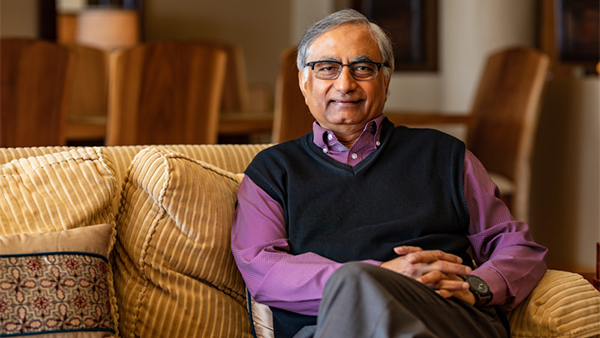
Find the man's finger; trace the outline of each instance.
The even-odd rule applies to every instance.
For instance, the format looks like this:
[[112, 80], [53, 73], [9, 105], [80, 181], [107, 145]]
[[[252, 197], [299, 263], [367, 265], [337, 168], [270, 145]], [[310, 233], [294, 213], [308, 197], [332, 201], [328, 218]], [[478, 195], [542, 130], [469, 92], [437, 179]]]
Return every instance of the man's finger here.
[[409, 246], [400, 246], [394, 248], [394, 252], [399, 255], [404, 255], [415, 252], [423, 251], [423, 249], [419, 247]]
[[410, 263], [431, 263], [439, 260], [444, 261], [455, 263], [462, 263], [462, 259], [458, 256], [451, 254], [438, 250], [428, 250], [426, 251], [421, 251], [413, 252], [406, 254], [406, 257]]

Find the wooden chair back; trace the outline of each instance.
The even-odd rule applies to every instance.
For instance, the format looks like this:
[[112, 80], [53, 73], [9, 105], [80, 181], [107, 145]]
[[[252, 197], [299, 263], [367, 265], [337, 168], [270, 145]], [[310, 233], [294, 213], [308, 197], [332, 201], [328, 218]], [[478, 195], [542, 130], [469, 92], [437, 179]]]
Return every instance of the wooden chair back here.
[[191, 42], [152, 42], [111, 53], [109, 64], [109, 112], [106, 145], [158, 144], [213, 144], [217, 142], [218, 116], [222, 98], [222, 92], [227, 56], [223, 50]]
[[108, 52], [92, 47], [76, 44], [66, 44], [65, 46], [71, 51], [73, 59], [72, 87], [69, 101], [68, 116], [107, 116], [108, 96]]
[[226, 112], [241, 113], [246, 111], [249, 104], [249, 93], [245, 59], [243, 50], [241, 46], [236, 44], [217, 40], [208, 40], [194, 40], [193, 42], [206, 46], [223, 50], [227, 54], [227, 59], [225, 75], [223, 86], [222, 100], [221, 105], [221, 112]]
[[467, 146], [479, 159], [488, 171], [502, 175], [513, 182], [514, 188], [510, 202], [513, 214], [523, 220], [527, 220], [531, 165], [531, 160], [539, 117], [540, 103], [549, 65], [549, 56], [532, 48], [516, 47], [496, 52], [489, 57], [480, 81], [471, 112], [474, 118], [474, 126], [468, 129], [467, 138]]
[[66, 133], [67, 141], [71, 143], [83, 140], [95, 140], [104, 141], [106, 134], [106, 123], [108, 111], [108, 57], [109, 53], [103, 50], [78, 44], [64, 44], [71, 52], [73, 66], [71, 92], [69, 96], [67, 116], [67, 128]]
[[0, 97], [0, 147], [56, 146], [66, 144], [65, 131], [68, 97], [70, 84], [70, 54], [68, 49], [57, 44], [39, 40], [10, 38], [0, 39], [0, 79], [1, 84]]
[[280, 67], [276, 86], [275, 99], [275, 106], [272, 139], [272, 143], [278, 143], [297, 138], [311, 131], [314, 120], [307, 105], [299, 87], [298, 70], [296, 63], [297, 48], [284, 50], [281, 56]]
[[261, 86], [248, 84], [246, 65], [243, 50], [240, 45], [219, 41], [204, 40], [199, 43], [223, 49], [227, 55], [227, 64], [219, 120], [219, 141], [226, 143], [251, 143], [262, 134], [270, 134], [273, 124], [273, 112], [268, 89]]
[[242, 113], [248, 111], [249, 101], [248, 83], [246, 71], [246, 66], [243, 51], [241, 46], [235, 44], [221, 43], [217, 45], [227, 53], [227, 59], [226, 72], [224, 82], [221, 106], [221, 112], [225, 112]]

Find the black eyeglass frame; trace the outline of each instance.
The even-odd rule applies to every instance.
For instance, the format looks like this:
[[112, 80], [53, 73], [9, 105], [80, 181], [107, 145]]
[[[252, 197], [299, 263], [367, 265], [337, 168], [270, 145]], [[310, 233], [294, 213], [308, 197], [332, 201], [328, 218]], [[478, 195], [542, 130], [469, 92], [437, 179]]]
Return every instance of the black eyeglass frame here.
[[[322, 60], [320, 61], [314, 61], [306, 63], [305, 67], [306, 66], [310, 67], [314, 73], [314, 66], [318, 63], [333, 63], [337, 64], [341, 66], [339, 71], [336, 77], [331, 79], [323, 79], [319, 78], [315, 75], [316, 78], [322, 80], [336, 80], [341, 74], [342, 70], [344, 66], [348, 66], [350, 68], [350, 72], [353, 78], [357, 81], [370, 81], [376, 79], [382, 67], [385, 66], [387, 67], [387, 64], [370, 61], [354, 61], [348, 64], [344, 64], [340, 62], [331, 60]], [[354, 75], [352, 69], [352, 65], [358, 64], [360, 63], [365, 63], [375, 65], [377, 68], [377, 72], [373, 78], [365, 79], [357, 79]]]

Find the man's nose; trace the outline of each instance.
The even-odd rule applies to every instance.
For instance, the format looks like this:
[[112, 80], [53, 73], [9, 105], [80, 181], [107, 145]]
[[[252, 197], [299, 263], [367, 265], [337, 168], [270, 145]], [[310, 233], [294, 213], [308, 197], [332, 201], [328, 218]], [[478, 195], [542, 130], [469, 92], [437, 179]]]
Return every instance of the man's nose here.
[[353, 77], [350, 70], [350, 67], [346, 66], [343, 66], [340, 74], [334, 83], [334, 86], [338, 91], [346, 93], [354, 90], [357, 85], [357, 81]]

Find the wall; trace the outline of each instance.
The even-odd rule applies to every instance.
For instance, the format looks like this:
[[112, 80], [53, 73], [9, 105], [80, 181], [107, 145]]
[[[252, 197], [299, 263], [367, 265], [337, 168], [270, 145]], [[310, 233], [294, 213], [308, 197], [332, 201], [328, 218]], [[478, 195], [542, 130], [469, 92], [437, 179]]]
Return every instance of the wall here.
[[38, 28], [37, 13], [38, 9], [37, 0], [0, 0], [0, 37], [22, 37], [35, 38], [38, 34]]
[[193, 0], [145, 0], [145, 37], [147, 41], [173, 39], [185, 40], [202, 39], [216, 39], [238, 44], [243, 48], [245, 54], [247, 67], [247, 74], [249, 81], [268, 84], [273, 89], [277, 75], [280, 51], [291, 45], [289, 38], [290, 32], [291, 5], [290, 1], [273, 0], [263, 0], [259, 2], [242, 0], [203, 1]]
[[534, 237], [550, 249], [548, 260], [550, 267], [586, 272], [594, 272], [595, 243], [600, 241], [600, 79], [593, 78], [555, 78], [548, 82], [542, 108], [532, 168], [531, 224]]
[[439, 71], [435, 73], [396, 73], [391, 81], [391, 95], [386, 106], [390, 110], [432, 110], [458, 112], [467, 112], [473, 99], [480, 73], [487, 55], [497, 49], [511, 45], [523, 45], [532, 46], [535, 41], [535, 12], [534, 1], [506, 0], [479, 1], [475, 0], [455, 0], [451, 1], [439, 1], [439, 54]]

